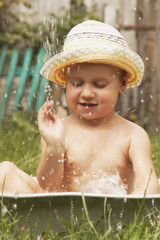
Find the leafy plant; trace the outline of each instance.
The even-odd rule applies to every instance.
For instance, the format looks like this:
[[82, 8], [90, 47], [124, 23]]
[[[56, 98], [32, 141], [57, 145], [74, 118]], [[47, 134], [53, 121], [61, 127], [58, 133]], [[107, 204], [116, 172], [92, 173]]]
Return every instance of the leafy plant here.
[[[23, 6], [27, 9], [33, 8], [30, 2], [26, 0], [0, 0], [0, 46], [6, 45], [10, 46], [14, 46], [19, 45], [22, 47], [28, 44], [31, 44], [33, 39], [32, 40], [35, 30], [35, 26], [30, 24], [26, 22], [28, 21], [20, 21], [20, 17], [24, 17], [22, 13], [15, 11], [12, 10], [19, 4], [23, 4]], [[28, 13], [26, 17], [31, 17]]]
[[[68, 32], [73, 26], [82, 21], [88, 19], [99, 19], [96, 15], [96, 7], [94, 4], [91, 9], [92, 10], [88, 10], [83, 0], [77, 0], [79, 1], [72, 0], [71, 2], [70, 9], [62, 8], [61, 10], [61, 14], [58, 15], [54, 14], [50, 14], [47, 22], [41, 22], [37, 24], [30, 24], [27, 22], [27, 18], [31, 18], [36, 16], [37, 12], [31, 13], [33, 14], [28, 13], [25, 16], [24, 14], [19, 12], [13, 11], [14, 7], [17, 7], [14, 9], [18, 9], [18, 5], [21, 4], [25, 7], [27, 12], [27, 8], [29, 10], [33, 8], [31, 1], [25, 0], [0, 0], [0, 46], [7, 45], [12, 47], [17, 46], [21, 48], [28, 45], [33, 46], [39, 46], [44, 45], [51, 54], [58, 52], [61, 48], [63, 43], [64, 38]], [[22, 15], [24, 20], [23, 22], [21, 19]]]

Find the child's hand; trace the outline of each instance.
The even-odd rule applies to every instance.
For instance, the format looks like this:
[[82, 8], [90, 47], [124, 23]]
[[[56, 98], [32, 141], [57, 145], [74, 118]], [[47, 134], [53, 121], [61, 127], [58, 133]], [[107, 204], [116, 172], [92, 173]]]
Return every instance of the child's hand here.
[[52, 104], [49, 102], [47, 102], [43, 104], [38, 113], [38, 123], [40, 135], [42, 136], [45, 141], [47, 145], [53, 145], [57, 143], [64, 143], [64, 127], [59, 117], [55, 115], [51, 109], [52, 109]]

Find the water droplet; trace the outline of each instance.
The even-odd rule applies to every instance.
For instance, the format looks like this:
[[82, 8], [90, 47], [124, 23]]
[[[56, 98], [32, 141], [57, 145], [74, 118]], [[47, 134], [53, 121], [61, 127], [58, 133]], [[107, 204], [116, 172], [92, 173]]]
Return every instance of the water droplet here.
[[153, 99], [153, 97], [154, 96], [150, 95], [150, 98]]
[[72, 174], [77, 175], [75, 171], [72, 172], [74, 173]]
[[120, 230], [122, 229], [122, 224], [120, 223], [117, 224], [117, 229], [121, 229]]
[[6, 206], [4, 204], [2, 207], [2, 216], [6, 216], [5, 215], [7, 212], [8, 211]]
[[94, 152], [98, 152], [98, 150], [96, 149], [94, 149]]
[[145, 58], [147, 62], [149, 59], [148, 57]]
[[109, 203], [107, 203], [107, 211], [109, 211], [111, 207], [111, 204]]
[[127, 198], [124, 198], [123, 201], [125, 203], [127, 203]]
[[155, 129], [156, 132], [159, 132], [159, 130], [157, 126]]
[[45, 179], [45, 177], [43, 175], [42, 178], [43, 182]]
[[60, 101], [56, 101], [56, 106], [60, 105]]
[[59, 163], [62, 162], [63, 164], [64, 160], [63, 159], [59, 159], [58, 161]]
[[53, 168], [49, 173], [50, 175], [53, 174], [54, 170]]
[[53, 99], [53, 94], [52, 93], [53, 91], [49, 84], [50, 83], [46, 83], [44, 92], [45, 92], [46, 101], [50, 101], [54, 102]]
[[15, 203], [13, 204], [12, 205], [13, 210], [17, 210], [17, 204]]
[[155, 225], [155, 220], [154, 222], [151, 218], [150, 223], [152, 226]]
[[70, 67], [67, 67], [67, 74], [70, 75], [71, 69], [70, 71]]
[[74, 179], [74, 182], [78, 184], [80, 184], [78, 179]]
[[18, 194], [17, 191], [14, 195], [14, 198], [17, 199], [18, 198]]

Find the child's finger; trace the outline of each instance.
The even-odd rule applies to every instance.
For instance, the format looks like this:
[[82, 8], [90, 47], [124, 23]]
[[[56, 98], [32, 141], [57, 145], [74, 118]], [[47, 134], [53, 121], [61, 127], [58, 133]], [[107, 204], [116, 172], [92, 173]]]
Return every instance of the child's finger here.
[[52, 107], [52, 103], [48, 102], [45, 102], [40, 109], [38, 113], [38, 117], [39, 121], [41, 119], [42, 121], [46, 119], [47, 121], [47, 119], [52, 121], [55, 122], [56, 118], [54, 113], [52, 109], [53, 105]]
[[52, 110], [50, 108], [47, 112], [47, 117], [49, 117], [54, 123], [56, 120], [56, 118]]

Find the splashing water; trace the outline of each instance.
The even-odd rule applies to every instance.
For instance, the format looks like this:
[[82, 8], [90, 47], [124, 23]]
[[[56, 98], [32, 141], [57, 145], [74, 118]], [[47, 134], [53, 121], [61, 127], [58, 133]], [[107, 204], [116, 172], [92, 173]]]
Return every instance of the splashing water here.
[[45, 91], [44, 89], [46, 101], [53, 101], [53, 91], [48, 82], [47, 84], [46, 82], [45, 87]]
[[53, 94], [53, 90], [49, 84], [50, 83], [46, 83], [45, 86], [45, 91], [44, 89], [45, 97], [46, 101], [51, 103], [52, 104], [52, 108], [49, 110], [52, 112], [54, 112], [54, 105]]
[[96, 177], [92, 177], [92, 179], [84, 186], [83, 187], [83, 191], [87, 193], [107, 194], [111, 194], [124, 195], [126, 194], [126, 185], [123, 184], [119, 175], [120, 174], [115, 174], [110, 176], [105, 173], [100, 178]]

